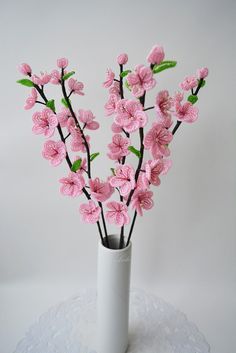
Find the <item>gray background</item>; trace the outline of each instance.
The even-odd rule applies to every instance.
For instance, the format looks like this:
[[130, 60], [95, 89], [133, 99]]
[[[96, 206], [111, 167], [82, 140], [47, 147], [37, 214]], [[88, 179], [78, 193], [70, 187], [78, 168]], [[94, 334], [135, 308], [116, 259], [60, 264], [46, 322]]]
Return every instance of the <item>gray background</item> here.
[[[103, 155], [94, 162], [95, 173], [103, 177], [109, 173], [110, 164], [106, 158], [106, 146], [112, 137], [109, 128], [111, 120], [104, 118], [104, 105], [108, 93], [101, 87], [107, 66], [117, 70], [115, 59], [120, 52], [127, 52], [130, 58], [128, 67], [133, 67], [137, 63], [144, 63], [147, 54], [154, 43], [164, 44], [167, 59], [175, 59], [179, 62], [175, 70], [160, 74], [157, 87], [147, 100], [151, 104], [155, 92], [166, 87], [173, 93], [185, 75], [194, 73], [198, 67], [209, 66], [210, 74], [206, 87], [200, 93], [199, 107], [200, 111], [199, 120], [193, 125], [183, 124], [171, 145], [173, 167], [167, 176], [162, 178], [162, 184], [155, 192], [156, 207], [139, 219], [133, 237], [132, 285], [155, 293], [183, 310], [205, 335], [215, 353], [232, 353], [236, 347], [235, 330], [236, 301], [235, 296], [235, 257], [236, 253], [235, 222], [235, 59], [235, 1], [122, 1], [31, 1], [1, 1], [0, 27], [1, 95], [0, 163], [1, 171], [0, 324], [0, 353], [10, 353], [29, 325], [51, 305], [70, 296], [83, 287], [96, 287], [96, 258], [98, 237], [96, 227], [82, 224], [78, 212], [79, 201], [60, 196], [58, 179], [67, 173], [65, 164], [53, 169], [41, 156], [43, 137], [31, 134], [31, 111], [25, 112], [23, 108], [28, 89], [14, 84], [20, 76], [15, 69], [20, 62], [29, 62], [36, 72], [54, 69], [56, 59], [64, 55], [70, 59], [71, 69], [76, 69], [78, 78], [84, 82], [86, 95], [75, 100], [76, 107], [93, 110], [102, 126], [98, 134], [93, 134], [92, 146], [94, 151], [100, 150]], [[57, 87], [48, 92], [58, 98]]]

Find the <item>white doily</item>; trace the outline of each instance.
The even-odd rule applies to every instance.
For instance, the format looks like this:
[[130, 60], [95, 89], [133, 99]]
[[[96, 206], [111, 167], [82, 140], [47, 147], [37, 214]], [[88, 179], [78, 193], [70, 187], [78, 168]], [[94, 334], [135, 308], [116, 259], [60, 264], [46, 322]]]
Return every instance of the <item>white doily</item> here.
[[[131, 290], [130, 301], [130, 332], [129, 347], [127, 353], [206, 353], [210, 352], [210, 348], [204, 337], [193, 323], [189, 322], [184, 314], [177, 310], [171, 305], [156, 297], [135, 289]], [[14, 353], [96, 353], [96, 292], [91, 290], [82, 293], [49, 309], [49, 311], [42, 315], [36, 323], [32, 325], [22, 340], [18, 344]]]

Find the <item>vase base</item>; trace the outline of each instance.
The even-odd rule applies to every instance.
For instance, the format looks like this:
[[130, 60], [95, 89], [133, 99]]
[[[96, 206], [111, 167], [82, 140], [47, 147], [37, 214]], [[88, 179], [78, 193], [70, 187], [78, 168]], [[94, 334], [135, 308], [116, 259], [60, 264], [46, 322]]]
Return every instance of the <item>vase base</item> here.
[[[189, 322], [184, 314], [174, 308], [174, 307], [153, 295], [150, 295], [140, 290], [131, 290], [130, 297], [130, 319], [129, 342], [127, 353], [210, 353], [210, 348], [204, 337], [193, 323]], [[72, 298], [53, 307], [47, 312], [41, 316], [39, 320], [33, 325], [30, 328], [23, 339], [19, 342], [14, 353], [96, 353], [96, 292], [92, 290], [87, 290]]]

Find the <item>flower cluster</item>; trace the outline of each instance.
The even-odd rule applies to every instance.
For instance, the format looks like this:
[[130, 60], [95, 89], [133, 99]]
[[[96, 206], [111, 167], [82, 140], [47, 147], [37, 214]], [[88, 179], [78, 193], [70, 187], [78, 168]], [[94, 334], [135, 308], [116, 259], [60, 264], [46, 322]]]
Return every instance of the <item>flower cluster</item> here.
[[[84, 96], [84, 84], [72, 76], [76, 73], [68, 70], [69, 62], [67, 58], [58, 58], [56, 67], [50, 73], [44, 72], [34, 73], [29, 65], [24, 63], [19, 66], [19, 70], [25, 77], [17, 82], [31, 88], [30, 94], [26, 100], [24, 108], [28, 110], [39, 104], [44, 108], [36, 111], [32, 115], [34, 133], [43, 135], [46, 140], [43, 145], [42, 156], [50, 162], [52, 166], [57, 166], [66, 160], [70, 172], [59, 180], [61, 194], [72, 198], [85, 196], [88, 202], [80, 204], [79, 211], [84, 222], [97, 225], [101, 239], [104, 245], [109, 246], [106, 222], [112, 223], [120, 227], [120, 247], [128, 245], [137, 215], [143, 216], [143, 210], [150, 210], [154, 204], [152, 187], [158, 187], [161, 182], [161, 176], [166, 174], [170, 168], [172, 163], [170, 159], [170, 144], [174, 135], [182, 122], [192, 123], [198, 119], [198, 110], [195, 104], [198, 99], [199, 90], [205, 85], [205, 80], [208, 75], [208, 69], [204, 67], [198, 70], [196, 74], [184, 78], [179, 86], [181, 90], [171, 95], [168, 90], [161, 90], [156, 92], [154, 104], [146, 108], [145, 102], [147, 93], [157, 85], [156, 77], [159, 73], [176, 65], [175, 61], [165, 60], [165, 53], [162, 46], [155, 45], [147, 56], [147, 64], [137, 64], [133, 70], [124, 68], [128, 63], [128, 55], [124, 52], [117, 57], [117, 63], [119, 67], [118, 75], [110, 67], [107, 71], [103, 86], [108, 92], [108, 98], [105, 104], [105, 115], [112, 120], [111, 129], [113, 134], [109, 143], [107, 156], [115, 165], [106, 179], [102, 180], [98, 177], [92, 177], [92, 167], [94, 159], [99, 156], [99, 152], [92, 152], [91, 136], [87, 133], [99, 129], [100, 125], [91, 110], [83, 109], [74, 110], [73, 99], [74, 95]], [[54, 98], [50, 99], [46, 96], [45, 87], [50, 84], [60, 86], [62, 94], [61, 106], [57, 112]], [[130, 208], [134, 210], [133, 219], [128, 240], [124, 243], [125, 226], [131, 222]], [[148, 127], [149, 123], [148, 112], [152, 108], [155, 112], [155, 118]], [[126, 160], [131, 156], [138, 160], [134, 165]], [[70, 156], [75, 152], [80, 152], [82, 156]], [[139, 138], [139, 147], [132, 144], [137, 144], [136, 133]], [[51, 139], [57, 132], [58, 136], [55, 140]], [[184, 97], [185, 92], [189, 92], [188, 98]], [[175, 117], [176, 121], [171, 131]], [[103, 231], [101, 226], [100, 221], [103, 225]]]

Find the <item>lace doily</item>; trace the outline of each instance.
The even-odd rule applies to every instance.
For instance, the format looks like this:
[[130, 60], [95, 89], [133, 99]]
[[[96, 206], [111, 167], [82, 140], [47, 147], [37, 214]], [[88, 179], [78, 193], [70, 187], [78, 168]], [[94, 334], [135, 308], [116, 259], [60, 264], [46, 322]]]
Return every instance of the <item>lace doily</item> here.
[[[184, 314], [174, 308], [174, 307], [153, 295], [150, 295], [140, 290], [131, 290], [130, 299], [130, 332], [129, 347], [127, 353], [206, 353], [210, 352], [210, 348], [204, 337], [193, 323], [189, 322]], [[36, 323], [32, 325], [24, 337], [18, 344], [14, 353], [96, 353], [96, 292], [91, 290], [82, 292], [78, 295], [49, 309], [49, 311], [42, 315]]]

